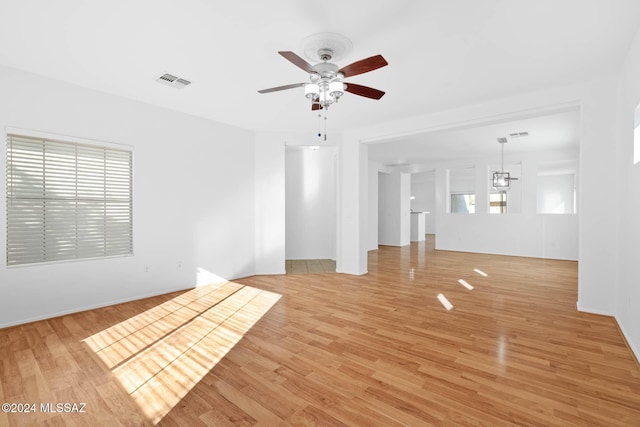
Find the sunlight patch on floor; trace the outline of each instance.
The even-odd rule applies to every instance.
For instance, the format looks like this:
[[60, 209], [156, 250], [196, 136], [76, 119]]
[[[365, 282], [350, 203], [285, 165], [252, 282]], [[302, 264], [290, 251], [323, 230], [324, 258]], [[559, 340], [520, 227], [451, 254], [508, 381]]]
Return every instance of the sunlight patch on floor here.
[[453, 307], [453, 306], [446, 297], [442, 294], [438, 294], [437, 298], [447, 311], [449, 311], [454, 308]]
[[123, 387], [155, 425], [209, 372], [262, 316], [280, 299], [282, 295], [230, 282], [198, 287], [83, 340], [112, 371]]
[[488, 275], [488, 274], [479, 269], [474, 269], [474, 273], [475, 272], [484, 277], [487, 277]]
[[473, 290], [474, 288], [473, 286], [463, 279], [459, 279], [458, 282], [459, 283], [463, 286], [469, 290]]

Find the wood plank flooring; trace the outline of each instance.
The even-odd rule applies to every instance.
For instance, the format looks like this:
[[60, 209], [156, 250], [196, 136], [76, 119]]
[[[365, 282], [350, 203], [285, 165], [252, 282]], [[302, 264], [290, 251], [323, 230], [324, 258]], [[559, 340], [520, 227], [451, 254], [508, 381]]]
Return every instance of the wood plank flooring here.
[[[335, 274], [257, 276], [0, 330], [0, 403], [37, 405], [34, 413], [0, 413], [0, 426], [138, 426], [142, 425], [191, 426], [465, 426], [640, 426], [640, 369], [612, 318], [577, 312], [577, 262], [434, 251], [432, 237], [404, 248], [384, 247], [369, 254], [369, 274], [360, 277]], [[84, 412], [53, 410], [57, 403], [85, 403]], [[446, 299], [453, 307], [448, 311], [441, 301]]]
[[335, 261], [327, 259], [315, 259], [313, 260], [286, 260], [285, 265], [287, 274], [306, 274], [310, 273], [314, 274], [321, 273], [336, 273], [336, 265]]

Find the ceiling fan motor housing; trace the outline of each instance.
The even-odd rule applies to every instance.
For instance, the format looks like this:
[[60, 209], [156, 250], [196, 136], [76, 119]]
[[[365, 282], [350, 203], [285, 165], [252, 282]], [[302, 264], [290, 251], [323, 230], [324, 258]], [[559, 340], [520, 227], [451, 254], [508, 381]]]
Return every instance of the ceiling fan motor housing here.
[[332, 79], [337, 77], [339, 68], [335, 64], [327, 62], [323, 62], [317, 64], [312, 67], [313, 72], [317, 73], [321, 77], [324, 79]]

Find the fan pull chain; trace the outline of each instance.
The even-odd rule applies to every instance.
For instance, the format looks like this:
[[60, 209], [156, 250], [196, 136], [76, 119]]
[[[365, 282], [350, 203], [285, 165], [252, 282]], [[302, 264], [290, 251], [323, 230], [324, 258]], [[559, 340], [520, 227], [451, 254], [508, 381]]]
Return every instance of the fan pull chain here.
[[326, 110], [325, 108], [324, 119], [324, 141], [328, 140], [327, 139], [327, 132], [326, 128], [327, 120], [326, 114]]
[[317, 135], [320, 139], [321, 138], [323, 137], [322, 126], [322, 119], [324, 118], [324, 141], [327, 141], [327, 122], [326, 109], [325, 107], [324, 116], [322, 113], [318, 112], [318, 131]]

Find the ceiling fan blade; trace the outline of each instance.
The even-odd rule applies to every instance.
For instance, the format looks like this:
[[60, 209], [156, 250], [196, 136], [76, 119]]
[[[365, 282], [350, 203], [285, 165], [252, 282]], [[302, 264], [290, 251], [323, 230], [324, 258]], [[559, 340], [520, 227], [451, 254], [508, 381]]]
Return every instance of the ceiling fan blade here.
[[292, 84], [276, 87], [260, 90], [257, 92], [262, 93], [267, 93], [284, 90], [291, 89], [304, 86], [306, 84], [304, 83], [295, 83], [297, 84]]
[[278, 53], [292, 63], [303, 70], [309, 73], [313, 72], [313, 66], [307, 62], [302, 58], [295, 53], [291, 51], [279, 51]]
[[353, 94], [373, 99], [378, 100], [386, 93], [377, 89], [365, 86], [355, 84], [351, 83], [345, 83], [346, 86], [345, 91], [349, 92]]
[[388, 65], [387, 61], [380, 55], [376, 55], [353, 63], [342, 68], [338, 71], [346, 77], [348, 77], [368, 72]]
[[312, 111], [315, 110], [319, 110], [323, 109], [322, 105], [321, 105], [318, 103], [312, 103], [311, 106]]

